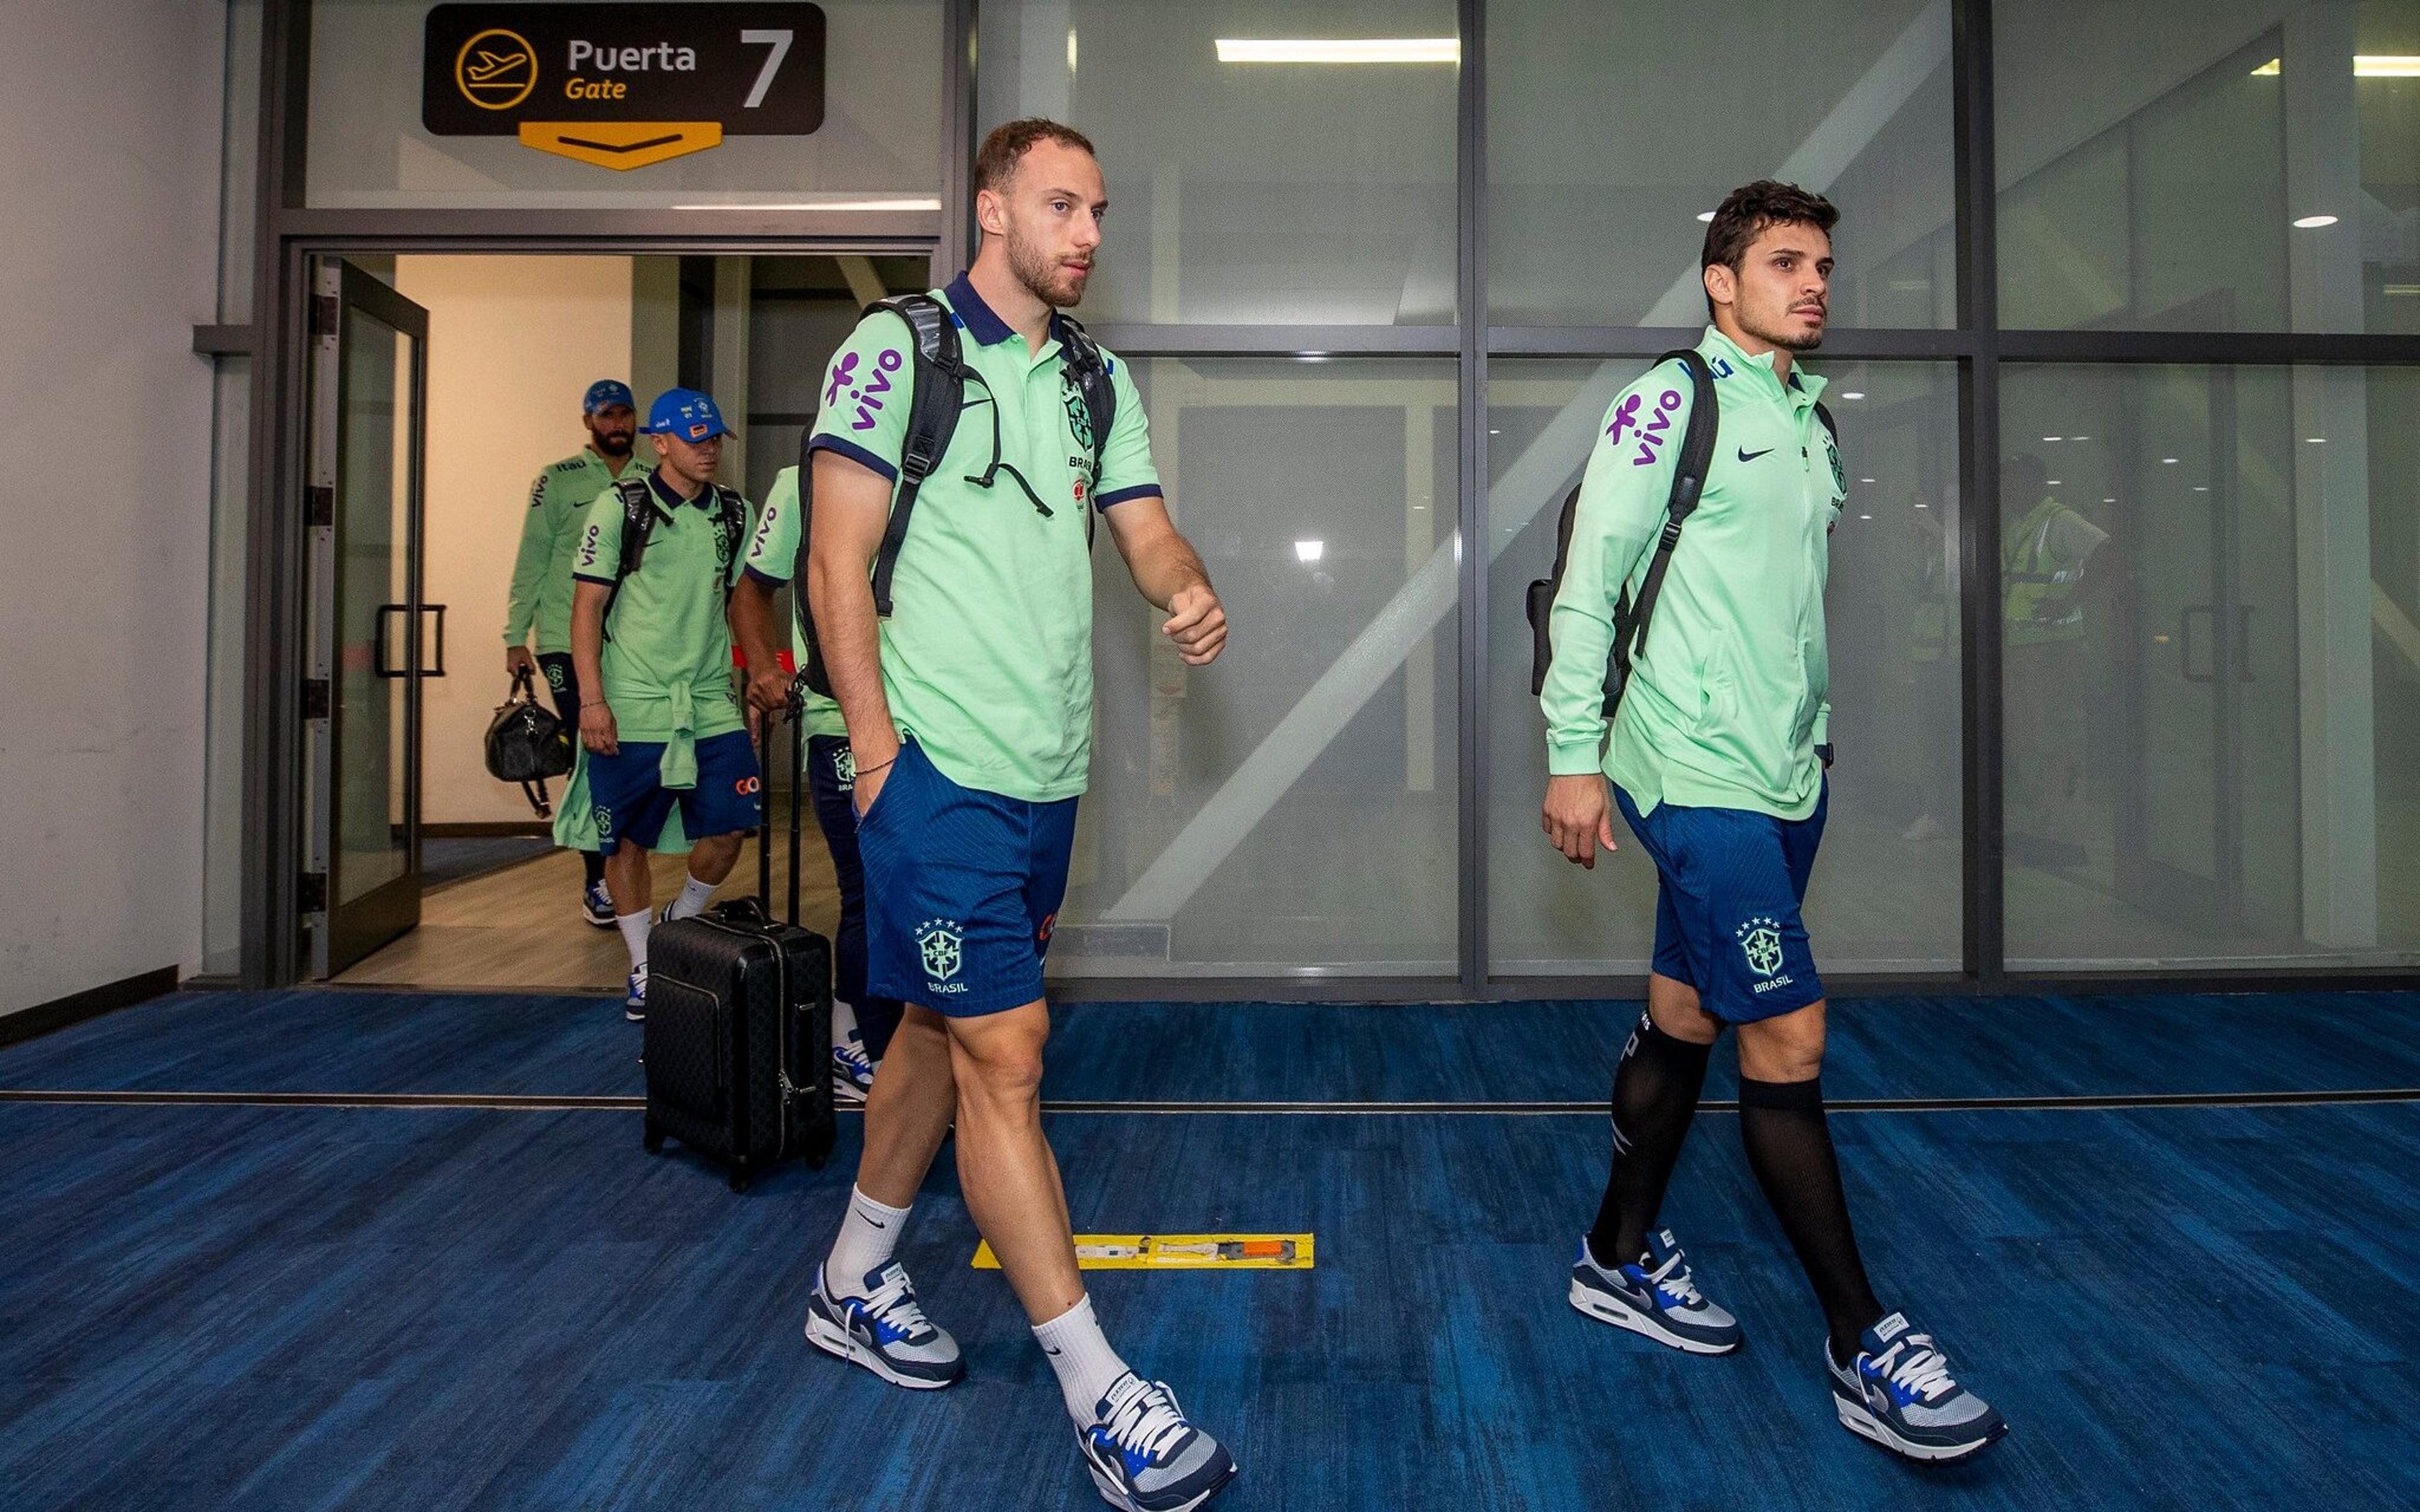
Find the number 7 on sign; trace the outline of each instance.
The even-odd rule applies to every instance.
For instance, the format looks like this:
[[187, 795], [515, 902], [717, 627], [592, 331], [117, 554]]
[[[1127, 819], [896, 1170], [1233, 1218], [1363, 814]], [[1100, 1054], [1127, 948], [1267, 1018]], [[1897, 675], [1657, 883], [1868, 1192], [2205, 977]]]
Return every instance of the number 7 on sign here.
[[794, 40], [795, 31], [790, 29], [742, 29], [741, 38], [742, 45], [769, 45], [772, 50], [743, 105], [747, 109], [760, 108]]

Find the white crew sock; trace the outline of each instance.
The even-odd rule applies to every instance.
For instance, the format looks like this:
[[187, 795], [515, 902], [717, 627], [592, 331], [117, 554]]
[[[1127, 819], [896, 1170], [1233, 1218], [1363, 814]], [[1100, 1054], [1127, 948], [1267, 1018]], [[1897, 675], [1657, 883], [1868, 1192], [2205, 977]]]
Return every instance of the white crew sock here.
[[616, 916], [615, 922], [626, 942], [634, 970], [645, 965], [648, 958], [648, 941], [653, 914], [646, 908], [636, 913]]
[[1058, 1377], [1065, 1404], [1079, 1430], [1094, 1422], [1097, 1406], [1109, 1390], [1129, 1368], [1109, 1345], [1097, 1322], [1089, 1295], [1060, 1317], [1032, 1329]]
[[885, 1206], [853, 1187], [850, 1204], [825, 1266], [824, 1273], [828, 1293], [835, 1298], [868, 1295], [864, 1278], [892, 1257], [910, 1209]]
[[710, 901], [718, 884], [703, 882], [693, 875], [688, 875], [681, 892], [668, 911], [667, 918], [671, 919], [688, 918], [701, 913]]
[[832, 1045], [836, 1049], [848, 1047], [859, 1039], [860, 1033], [854, 1005], [836, 996], [832, 1002]]

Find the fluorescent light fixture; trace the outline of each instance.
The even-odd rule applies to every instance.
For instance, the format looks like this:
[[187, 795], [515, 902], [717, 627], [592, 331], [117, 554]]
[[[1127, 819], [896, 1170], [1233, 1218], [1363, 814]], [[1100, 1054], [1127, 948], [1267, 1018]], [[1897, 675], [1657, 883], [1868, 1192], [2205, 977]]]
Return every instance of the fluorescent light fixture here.
[[2332, 214], [2314, 214], [2296, 219], [2291, 224], [2295, 228], [2305, 229], [2324, 228], [2338, 224], [2338, 217]]
[[2089, 436], [2079, 434], [2069, 438], [2070, 441], [2080, 442], [2089, 440]]
[[941, 202], [937, 196], [874, 199], [837, 199], [780, 203], [676, 203], [671, 208], [676, 210], [766, 211], [834, 211], [838, 212], [907, 211], [939, 211]]
[[1262, 63], [1266, 64], [1459, 63], [1461, 55], [1458, 37], [1425, 39], [1218, 39], [1216, 42], [1217, 54], [1221, 63]]
[[1862, 520], [1870, 520], [1874, 517], [1869, 514], [1861, 514], [1858, 517]]
[[2054, 479], [2046, 479], [2046, 486], [2055, 487], [2063, 486], [2063, 480]]
[[1862, 400], [1867, 396], [1863, 391], [1846, 391], [1839, 396], [1845, 400]]
[[1324, 555], [1324, 540], [1298, 540], [1294, 543], [1295, 552], [1298, 562], [1308, 563], [1320, 562]]
[[1929, 504], [1923, 501], [1919, 501], [1915, 503], [1914, 507], [1917, 509], [1929, 509]]
[[2191, 491], [2202, 493], [2208, 493], [2210, 490], [2207, 486], [2194, 486]]
[[1860, 484], [1869, 485], [1872, 485], [1876, 483], [1877, 479], [1870, 477], [1864, 477], [1859, 480]]
[[2180, 459], [2176, 457], [2164, 457], [2162, 460], [2163, 465], [2177, 465]]
[[2104, 504], [2114, 504], [2118, 501], [2113, 497], [2105, 497], [2101, 501]]
[[1075, 74], [1078, 69], [1079, 50], [1077, 29], [1071, 26], [1067, 35], [1067, 66], [1070, 75]]
[[2314, 437], [2306, 438], [2306, 443], [2311, 444], [2324, 444], [2327, 439], [2323, 437]]
[[1711, 223], [1714, 218], [1716, 211], [1709, 210], [1698, 213], [1695, 219], [1700, 223]]
[[2054, 443], [2060, 442], [2064, 438], [2060, 436], [2052, 435], [2054, 436], [2044, 436], [2041, 440], [2046, 443]]
[[[2380, 78], [2406, 78], [2420, 77], [2420, 55], [2356, 54], [2353, 60], [2353, 71], [2356, 77]], [[2282, 75], [2282, 59], [2273, 58], [2252, 70], [2253, 77]]]

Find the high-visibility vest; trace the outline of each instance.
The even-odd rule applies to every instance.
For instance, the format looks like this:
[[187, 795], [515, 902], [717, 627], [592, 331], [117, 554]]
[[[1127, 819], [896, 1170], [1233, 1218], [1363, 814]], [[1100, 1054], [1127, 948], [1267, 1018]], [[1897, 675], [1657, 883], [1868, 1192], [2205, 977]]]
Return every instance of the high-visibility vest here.
[[2003, 542], [2004, 642], [2012, 645], [2036, 644], [2082, 639], [2086, 626], [2080, 596], [2084, 562], [2055, 563], [2049, 558], [2052, 529], [2069, 510], [2055, 497], [2045, 497], [2007, 532]]

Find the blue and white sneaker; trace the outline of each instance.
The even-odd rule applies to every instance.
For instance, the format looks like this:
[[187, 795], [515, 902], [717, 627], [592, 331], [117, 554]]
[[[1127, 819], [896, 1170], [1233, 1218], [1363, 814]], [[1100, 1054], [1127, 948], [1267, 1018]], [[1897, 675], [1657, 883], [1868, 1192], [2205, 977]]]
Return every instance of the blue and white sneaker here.
[[1972, 1456], [2005, 1435], [2009, 1426], [1998, 1412], [1952, 1379], [1947, 1359], [1931, 1335], [1914, 1331], [1903, 1314], [1895, 1313], [1863, 1333], [1858, 1355], [1846, 1369], [1832, 1361], [1829, 1340], [1823, 1348], [1838, 1420], [1853, 1432], [1903, 1457], [1931, 1462], [1956, 1461]]
[[647, 982], [647, 966], [643, 964], [634, 968], [628, 976], [626, 1001], [626, 1019], [635, 1023], [645, 1019], [645, 1000]]
[[1573, 1269], [1569, 1297], [1573, 1306], [1585, 1315], [1643, 1335], [1672, 1348], [1695, 1354], [1724, 1354], [1739, 1349], [1743, 1334], [1734, 1316], [1705, 1299], [1697, 1289], [1683, 1254], [1668, 1229], [1651, 1234], [1643, 1260], [1607, 1271], [1592, 1259], [1584, 1238]]
[[616, 920], [615, 906], [602, 879], [586, 886], [582, 894], [581, 904], [582, 918], [593, 926], [608, 929], [614, 927]]
[[861, 1038], [853, 1032], [844, 1042], [832, 1046], [832, 1080], [835, 1102], [861, 1105], [870, 1093], [876, 1067], [865, 1054]]
[[1234, 1478], [1238, 1470], [1228, 1452], [1207, 1434], [1188, 1424], [1171, 1390], [1164, 1383], [1145, 1381], [1130, 1370], [1114, 1382], [1094, 1409], [1094, 1421], [1079, 1431], [1079, 1444], [1098, 1491], [1110, 1505], [1131, 1512], [1188, 1512], [1204, 1504]]
[[956, 1342], [923, 1316], [905, 1269], [892, 1259], [866, 1276], [867, 1296], [835, 1298], [820, 1267], [803, 1331], [810, 1345], [862, 1366], [892, 1384], [917, 1390], [937, 1390], [957, 1382], [966, 1372]]

